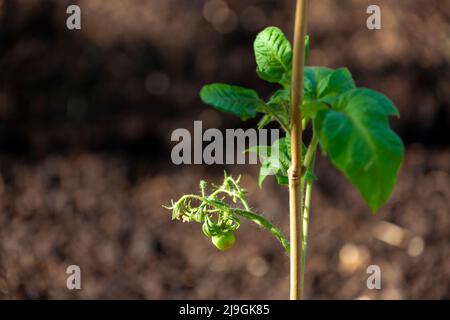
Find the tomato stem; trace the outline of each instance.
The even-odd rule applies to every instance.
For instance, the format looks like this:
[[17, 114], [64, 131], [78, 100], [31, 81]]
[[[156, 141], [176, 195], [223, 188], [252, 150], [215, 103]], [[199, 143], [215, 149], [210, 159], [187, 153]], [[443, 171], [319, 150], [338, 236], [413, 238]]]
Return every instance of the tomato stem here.
[[302, 215], [303, 193], [304, 185], [301, 180], [302, 174], [302, 120], [301, 111], [302, 99], [305, 52], [306, 20], [307, 0], [297, 0], [296, 7], [294, 33], [294, 42], [292, 72], [291, 91], [291, 104], [290, 125], [291, 147], [291, 165], [289, 171], [289, 189], [290, 221], [290, 239], [291, 243], [290, 252], [290, 296], [291, 300], [301, 300], [303, 296], [303, 272], [304, 258], [302, 252], [302, 242], [303, 238], [302, 231], [303, 226], [302, 219]]
[[269, 221], [262, 216], [249, 211], [238, 209], [234, 209], [234, 212], [239, 215], [253, 222], [267, 230], [272, 233], [273, 236], [278, 239], [278, 240], [285, 249], [288, 255], [289, 255], [290, 251], [290, 246], [289, 242], [282, 232]]

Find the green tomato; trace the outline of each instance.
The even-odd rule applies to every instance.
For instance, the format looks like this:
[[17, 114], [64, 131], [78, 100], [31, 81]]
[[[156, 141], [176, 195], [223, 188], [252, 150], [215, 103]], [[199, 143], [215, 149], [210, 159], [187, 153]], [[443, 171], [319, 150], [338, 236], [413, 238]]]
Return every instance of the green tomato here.
[[233, 233], [234, 232], [228, 232], [221, 235], [213, 236], [212, 239], [213, 244], [220, 250], [225, 250], [230, 248], [234, 245], [235, 241], [235, 237]]

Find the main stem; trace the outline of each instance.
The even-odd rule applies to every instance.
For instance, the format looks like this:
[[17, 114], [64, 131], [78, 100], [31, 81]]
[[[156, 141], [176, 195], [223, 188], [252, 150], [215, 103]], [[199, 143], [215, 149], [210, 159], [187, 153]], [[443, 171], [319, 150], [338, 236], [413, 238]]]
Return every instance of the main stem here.
[[291, 143], [291, 166], [289, 171], [290, 223], [290, 296], [291, 300], [301, 300], [303, 297], [303, 274], [304, 256], [302, 252], [302, 221], [303, 183], [301, 183], [302, 155], [302, 121], [300, 108], [302, 100], [304, 60], [304, 53], [305, 49], [304, 40], [306, 33], [306, 20], [307, 0], [297, 0], [296, 7], [294, 33], [293, 66], [292, 72], [290, 129]]

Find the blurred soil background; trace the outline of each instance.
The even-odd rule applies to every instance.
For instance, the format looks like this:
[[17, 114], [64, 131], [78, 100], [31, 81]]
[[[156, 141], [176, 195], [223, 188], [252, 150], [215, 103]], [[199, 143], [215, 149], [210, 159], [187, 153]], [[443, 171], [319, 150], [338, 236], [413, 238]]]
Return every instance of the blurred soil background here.
[[[203, 128], [254, 128], [256, 121], [242, 122], [203, 105], [197, 95], [203, 83], [226, 82], [258, 89], [265, 98], [276, 88], [256, 77], [252, 46], [255, 34], [269, 24], [281, 27], [291, 39], [294, 1], [254, 0], [107, 0], [59, 1], [39, 0], [0, 0], [0, 297], [6, 299], [105, 298], [136, 299], [286, 299], [288, 295], [288, 258], [272, 236], [245, 222], [237, 234], [237, 245], [228, 252], [218, 252], [196, 224], [171, 223], [169, 212], [160, 207], [185, 193], [197, 191], [200, 178], [219, 183], [224, 169], [242, 176], [253, 207], [288, 231], [288, 191], [269, 178], [261, 191], [257, 187], [258, 165], [217, 166], [172, 165], [170, 133], [177, 128], [192, 130], [194, 120], [203, 120]], [[306, 279], [306, 297], [310, 299], [450, 299], [450, 138], [450, 1], [433, 0], [361, 1], [311, 0], [309, 23], [311, 42], [310, 64], [332, 67], [348, 66], [358, 84], [386, 93], [400, 109], [401, 118], [390, 121], [407, 145], [405, 159], [392, 200], [374, 217], [353, 187], [323, 158], [319, 157], [316, 172], [319, 179], [314, 190]], [[82, 269], [82, 291], [67, 290], [65, 268], [74, 263]], [[366, 9], [372, 3], [382, 7], [382, 30], [371, 31], [366, 28]], [[78, 4], [82, 11], [82, 30], [66, 30], [67, 5]], [[381, 266], [382, 290], [366, 289], [366, 267], [372, 264]]]

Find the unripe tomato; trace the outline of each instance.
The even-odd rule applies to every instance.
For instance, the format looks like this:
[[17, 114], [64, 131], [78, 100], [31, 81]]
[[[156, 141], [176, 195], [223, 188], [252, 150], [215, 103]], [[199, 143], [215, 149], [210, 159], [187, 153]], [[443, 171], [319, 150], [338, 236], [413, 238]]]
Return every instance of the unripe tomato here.
[[234, 232], [228, 232], [221, 235], [213, 236], [212, 239], [213, 244], [220, 250], [225, 250], [230, 248], [234, 245], [235, 241], [235, 237], [233, 233]]

